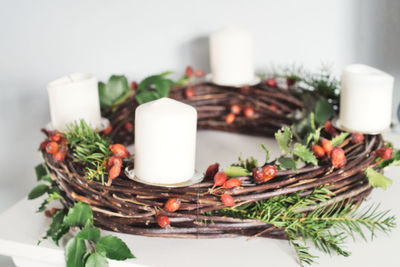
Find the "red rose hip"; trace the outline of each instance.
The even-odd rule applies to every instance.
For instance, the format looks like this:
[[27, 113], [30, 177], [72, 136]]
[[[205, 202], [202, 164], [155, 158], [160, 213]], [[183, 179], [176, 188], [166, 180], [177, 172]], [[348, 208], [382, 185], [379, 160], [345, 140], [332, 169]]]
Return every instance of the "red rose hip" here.
[[58, 151], [58, 144], [56, 142], [52, 141], [53, 142], [48, 142], [46, 145], [46, 152], [48, 153], [53, 154]]
[[333, 147], [330, 140], [323, 138], [322, 137], [321, 142], [322, 146], [324, 150], [328, 156], [329, 158], [331, 153], [331, 152], [333, 148]]
[[217, 163], [210, 165], [207, 169], [205, 175], [205, 179], [210, 179], [214, 178], [215, 174], [218, 172], [219, 168], [219, 164]]
[[274, 178], [277, 172], [277, 167], [274, 165], [266, 165], [266, 166], [262, 168], [261, 167], [253, 169], [253, 177], [255, 181], [259, 183], [264, 182], [265, 182]]
[[249, 107], [248, 107], [244, 109], [244, 113], [245, 117], [249, 118], [253, 117], [254, 113], [254, 109]]
[[101, 132], [105, 135], [107, 135], [111, 133], [112, 129], [112, 128], [111, 124], [109, 124], [106, 129], [105, 129]]
[[214, 186], [220, 186], [224, 185], [225, 181], [226, 183], [227, 178], [227, 174], [223, 172], [217, 172], [214, 177]]
[[186, 89], [185, 92], [185, 97], [189, 99], [194, 97], [194, 93], [195, 94], [193, 89], [190, 87]]
[[60, 162], [64, 161], [64, 160], [66, 157], [67, 151], [65, 150], [60, 150], [58, 151], [53, 154], [53, 158], [56, 162]]
[[331, 162], [334, 168], [340, 168], [346, 165], [347, 162], [345, 154], [343, 149], [339, 147], [336, 147], [332, 149], [331, 154]]
[[170, 226], [170, 222], [168, 217], [163, 215], [159, 215], [159, 213], [156, 214], [156, 218], [158, 225], [162, 228], [164, 228], [168, 226], [169, 224]]
[[223, 188], [230, 189], [235, 187], [239, 187], [242, 183], [242, 181], [240, 179], [236, 178], [232, 178], [228, 180], [223, 184]]
[[114, 165], [114, 167], [113, 165], [109, 171], [109, 179], [113, 180], [113, 179], [117, 178], [120, 174], [121, 168], [122, 167], [118, 165]]
[[266, 84], [271, 87], [276, 87], [277, 85], [277, 83], [275, 79], [271, 78], [270, 78], [266, 80]]
[[386, 160], [391, 158], [391, 156], [392, 158], [393, 148], [387, 147], [383, 147], [381, 148], [377, 150], [376, 149], [376, 154], [383, 159], [385, 159]]
[[236, 105], [232, 105], [230, 109], [232, 111], [230, 112], [236, 115], [239, 114], [241, 110], [239, 106], [235, 104]]
[[133, 132], [134, 127], [132, 123], [130, 122], [126, 122], [124, 126], [125, 130], [128, 132]]
[[357, 144], [363, 142], [364, 140], [364, 135], [360, 133], [356, 132], [354, 133], [352, 133], [351, 140], [351, 141], [353, 144]]
[[225, 119], [225, 120], [228, 125], [233, 123], [235, 119], [235, 115], [232, 113], [231, 113], [227, 115]]
[[193, 68], [191, 66], [187, 66], [185, 70], [185, 74], [187, 77], [191, 77], [193, 74]]
[[234, 199], [231, 195], [227, 194], [222, 194], [221, 196], [221, 200], [224, 204], [226, 206], [231, 207], [235, 205], [235, 203]]
[[129, 157], [130, 154], [129, 153], [125, 146], [121, 144], [112, 144], [114, 145], [110, 145], [109, 147], [114, 155], [118, 157], [123, 158]]
[[325, 155], [325, 150], [319, 145], [313, 145], [312, 148], [312, 150], [314, 154], [317, 158], [323, 158]]
[[168, 212], [173, 212], [177, 211], [180, 207], [181, 203], [181, 200], [178, 198], [170, 198], [172, 199], [168, 199], [168, 200], [164, 206], [164, 210]]

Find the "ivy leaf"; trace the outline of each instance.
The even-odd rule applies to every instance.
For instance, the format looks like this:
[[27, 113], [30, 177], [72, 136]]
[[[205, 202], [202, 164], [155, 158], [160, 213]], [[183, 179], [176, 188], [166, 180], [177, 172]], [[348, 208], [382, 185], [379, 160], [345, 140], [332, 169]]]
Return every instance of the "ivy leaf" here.
[[386, 177], [380, 173], [376, 171], [371, 167], [368, 167], [365, 173], [368, 179], [370, 185], [371, 185], [374, 187], [380, 187], [385, 190], [388, 187], [392, 184], [392, 180]]
[[287, 169], [291, 169], [297, 172], [297, 170], [296, 165], [297, 167], [296, 161], [293, 160], [293, 159], [285, 157], [281, 158], [279, 158], [278, 161], [279, 162], [281, 167]]
[[47, 239], [48, 237], [52, 237], [53, 241], [58, 245], [59, 245], [59, 241], [69, 230], [69, 226], [65, 225], [63, 222], [65, 215], [65, 211], [63, 210], [58, 210], [53, 217], [52, 223], [51, 223], [49, 228], [46, 233], [46, 236], [42, 239]]
[[68, 213], [66, 217], [65, 218], [64, 223], [69, 226], [85, 226], [88, 222], [91, 226], [93, 223], [93, 214], [88, 204], [81, 202], [79, 202], [74, 205], [74, 207], [70, 208]]
[[129, 87], [128, 82], [125, 76], [120, 76], [114, 75], [109, 78], [109, 79], [107, 83], [99, 82], [98, 86], [100, 103], [103, 108], [106, 108], [112, 106], [117, 100], [125, 95], [130, 91]]
[[266, 155], [265, 162], [267, 163], [269, 161], [270, 157], [269, 155], [270, 153], [269, 149], [263, 144], [260, 145], [263, 150], [265, 151]]
[[160, 98], [160, 96], [157, 92], [153, 91], [143, 91], [136, 94], [136, 101], [140, 104], [146, 103], [151, 101], [156, 100]]
[[129, 258], [135, 258], [135, 257], [125, 243], [120, 239], [116, 237], [112, 236], [105, 236], [101, 238], [100, 238], [96, 245], [96, 248], [100, 251], [105, 252], [106, 256], [111, 259], [118, 260], [125, 260]]
[[277, 141], [279, 146], [283, 153], [285, 153], [289, 150], [289, 146], [291, 142], [292, 138], [292, 134], [290, 130], [290, 128], [285, 126], [277, 132], [275, 133], [275, 137]]
[[28, 200], [36, 199], [37, 198], [41, 196], [49, 191], [49, 186], [44, 184], [40, 184], [31, 190], [31, 191], [28, 196]]
[[318, 165], [318, 163], [317, 159], [311, 151], [310, 149], [309, 149], [305, 146], [299, 143], [295, 143], [294, 145], [293, 154], [297, 155], [302, 161], [309, 163], [311, 163], [316, 166]]
[[41, 179], [45, 176], [47, 176], [47, 171], [46, 167], [42, 164], [38, 164], [35, 168], [35, 175], [36, 173], [37, 181], [43, 180]]
[[85, 241], [82, 239], [75, 237], [71, 239], [70, 239], [67, 244], [65, 249], [66, 265], [68, 267], [83, 267], [84, 265], [84, 256], [86, 252], [86, 248]]
[[341, 144], [342, 144], [349, 134], [348, 132], [343, 132], [338, 135], [332, 138], [331, 143], [333, 147], [335, 147]]
[[85, 240], [89, 240], [95, 242], [96, 242], [99, 240], [100, 236], [100, 231], [98, 228], [92, 227], [88, 226], [90, 227], [86, 227], [80, 231], [77, 235], [77, 237], [78, 237]]
[[322, 125], [334, 115], [334, 109], [332, 103], [330, 103], [327, 99], [323, 98], [321, 98], [316, 102], [315, 109], [315, 121], [316, 121], [318, 125]]
[[100, 253], [96, 252], [92, 254], [91, 254], [88, 258], [86, 262], [85, 267], [106, 267], [110, 266], [108, 264], [107, 258], [103, 255]]
[[231, 177], [235, 177], [246, 176], [250, 175], [250, 172], [245, 168], [238, 166], [229, 166], [224, 169], [224, 171], [227, 175], [227, 176]]
[[170, 88], [173, 83], [171, 80], [167, 79], [158, 79], [155, 83], [155, 87], [157, 92], [160, 96], [161, 97], [166, 97], [169, 95], [170, 89]]

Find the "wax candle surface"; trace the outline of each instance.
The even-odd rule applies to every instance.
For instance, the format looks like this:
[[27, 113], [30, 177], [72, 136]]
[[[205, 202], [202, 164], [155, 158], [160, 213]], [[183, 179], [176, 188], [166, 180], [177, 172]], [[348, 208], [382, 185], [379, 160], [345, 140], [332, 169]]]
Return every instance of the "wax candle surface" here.
[[366, 133], [378, 133], [384, 130], [390, 126], [391, 119], [392, 99], [392, 94], [394, 78], [388, 74], [377, 69], [365, 65], [357, 64], [346, 67], [342, 75], [342, 85], [339, 122], [342, 127], [350, 131], [356, 131]]
[[92, 74], [78, 73], [74, 73], [61, 78], [49, 83], [47, 87], [49, 99], [51, 120], [52, 125], [55, 129], [64, 130], [66, 126], [74, 122], [78, 122], [83, 118], [92, 128], [99, 128], [101, 125], [101, 116], [97, 80]]
[[169, 98], [162, 98], [157, 100], [140, 105], [136, 110], [135, 115], [135, 175], [140, 179], [151, 183], [164, 184], [174, 184], [184, 182], [191, 179], [194, 174], [195, 162], [197, 119], [197, 112], [193, 107]]
[[253, 38], [251, 33], [241, 28], [229, 27], [215, 32], [210, 35], [210, 60], [213, 82], [217, 84], [231, 86], [238, 86], [247, 84], [252, 81], [255, 75], [254, 73], [253, 52]]

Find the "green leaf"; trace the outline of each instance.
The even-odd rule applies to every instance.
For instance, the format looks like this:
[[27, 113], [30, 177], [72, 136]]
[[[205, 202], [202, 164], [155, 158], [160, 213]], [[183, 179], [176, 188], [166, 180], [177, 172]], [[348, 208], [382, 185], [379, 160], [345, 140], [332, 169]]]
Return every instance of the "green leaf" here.
[[38, 164], [35, 168], [35, 175], [36, 173], [37, 181], [43, 180], [41, 179], [45, 176], [47, 176], [47, 171], [46, 167], [42, 164]]
[[82, 202], [78, 202], [71, 208], [70, 209], [64, 221], [68, 226], [84, 226], [88, 223], [93, 224], [93, 214], [88, 204]]
[[297, 173], [297, 170], [296, 165], [297, 167], [296, 161], [293, 160], [293, 159], [285, 157], [281, 158], [279, 158], [278, 161], [280, 164], [282, 168], [295, 170]]
[[84, 256], [86, 252], [86, 248], [85, 241], [82, 239], [75, 237], [71, 239], [70, 239], [67, 244], [65, 249], [66, 265], [68, 267], [83, 267], [84, 265]]
[[235, 177], [246, 176], [250, 175], [250, 172], [246, 169], [242, 167], [238, 166], [229, 166], [224, 169], [224, 171], [227, 175], [227, 176], [231, 177]]
[[125, 95], [130, 91], [129, 87], [128, 82], [125, 76], [120, 76], [114, 75], [109, 78], [107, 84], [101, 82], [100, 81], [98, 85], [99, 93], [100, 103], [103, 108], [106, 108], [111, 106], [120, 98]]
[[323, 127], [320, 127], [318, 128], [314, 131], [308, 133], [306, 141], [306, 145], [307, 145], [311, 142], [312, 144], [316, 144], [319, 140], [320, 138], [320, 133]]
[[333, 147], [340, 146], [338, 145], [342, 144], [349, 134], [348, 132], [343, 132], [338, 135], [332, 138], [331, 143]]
[[51, 183], [53, 182], [52, 178], [48, 175], [46, 175], [42, 177], [41, 180], [44, 181]]
[[171, 80], [167, 79], [158, 79], [155, 83], [156, 90], [160, 97], [166, 97], [169, 95], [170, 89], [171, 86], [173, 82]]
[[49, 186], [44, 184], [40, 184], [31, 190], [31, 191], [28, 196], [28, 200], [31, 200], [39, 197], [48, 192], [49, 188]]
[[162, 79], [166, 76], [172, 73], [171, 71], [167, 71], [157, 75], [152, 75], [148, 77], [147, 77], [140, 82], [138, 86], [138, 90], [139, 92], [145, 90], [149, 89], [152, 85], [156, 83], [157, 80]]
[[380, 187], [385, 190], [388, 187], [392, 184], [392, 180], [386, 177], [380, 173], [376, 171], [371, 167], [368, 167], [365, 173], [368, 179], [370, 185], [371, 185], [374, 187]]
[[59, 240], [67, 233], [69, 232], [69, 226], [68, 226], [63, 223], [65, 215], [65, 211], [63, 210], [58, 210], [53, 217], [52, 223], [51, 223], [49, 228], [46, 233], [46, 237], [45, 235], [44, 239], [51, 237], [56, 244], [58, 245]]
[[289, 146], [291, 142], [292, 138], [292, 134], [290, 130], [290, 128], [285, 126], [277, 132], [275, 133], [275, 137], [277, 141], [279, 146], [283, 153], [285, 153], [289, 150]]
[[309, 149], [305, 146], [299, 143], [295, 143], [294, 145], [293, 154], [297, 155], [302, 161], [309, 163], [311, 163], [316, 166], [318, 165], [318, 163], [317, 159], [311, 151], [310, 149]]
[[263, 144], [260, 145], [263, 150], [264, 150], [266, 154], [265, 161], [267, 163], [269, 161], [270, 157], [269, 155], [270, 153], [269, 149]]
[[334, 115], [334, 111], [333, 106], [328, 100], [324, 98], [320, 98], [317, 102], [315, 106], [315, 121], [316, 121], [318, 125], [322, 125]]
[[88, 257], [88, 258], [86, 262], [85, 267], [109, 267], [108, 262], [105, 256], [100, 253], [96, 252], [92, 254]]
[[158, 93], [154, 91], [143, 91], [136, 94], [136, 101], [140, 104], [146, 103], [151, 101], [159, 99], [160, 97]]
[[99, 251], [103, 251], [105, 252], [107, 257], [111, 259], [118, 260], [125, 260], [129, 258], [135, 258], [128, 247], [127, 246], [122, 240], [116, 237], [112, 236], [104, 236], [97, 242], [96, 247]]
[[[389, 159], [385, 160], [378, 164], [379, 168], [383, 169], [384, 168], [391, 166], [399, 166], [400, 164], [400, 150], [396, 149], [394, 149], [392, 157]], [[386, 144], [386, 146], [390, 147], [394, 147], [392, 146], [390, 146]]]
[[81, 238], [85, 240], [89, 240], [95, 242], [96, 242], [99, 240], [100, 236], [100, 231], [98, 228], [92, 227], [88, 226], [90, 227], [86, 227], [80, 231], [77, 235], [77, 237]]

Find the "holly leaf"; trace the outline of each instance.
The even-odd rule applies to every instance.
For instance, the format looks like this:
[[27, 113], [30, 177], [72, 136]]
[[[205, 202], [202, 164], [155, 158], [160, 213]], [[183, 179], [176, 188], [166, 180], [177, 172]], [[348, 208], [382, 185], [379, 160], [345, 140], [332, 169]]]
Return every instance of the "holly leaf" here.
[[151, 101], [156, 100], [160, 98], [160, 96], [157, 92], [153, 91], [143, 91], [138, 93], [137, 92], [135, 99], [136, 97], [136, 101], [140, 104], [146, 103]]
[[89, 240], [95, 242], [96, 242], [99, 240], [100, 236], [100, 231], [99, 229], [94, 227], [89, 226], [84, 228], [77, 234], [77, 238], [78, 237], [85, 240]]
[[228, 175], [226, 176], [233, 177], [237, 177], [246, 176], [250, 175], [250, 172], [245, 168], [238, 166], [229, 166], [224, 169], [224, 172]]
[[170, 89], [170, 88], [173, 83], [171, 80], [167, 79], [157, 79], [155, 83], [155, 87], [157, 92], [160, 96], [161, 97], [166, 97], [169, 95]]
[[310, 149], [309, 149], [305, 146], [299, 143], [295, 143], [294, 145], [293, 154], [297, 155], [301, 160], [307, 163], [310, 163], [316, 166], [318, 165], [318, 161], [317, 159], [311, 151]]
[[320, 138], [320, 133], [323, 127], [320, 127], [318, 128], [314, 131], [308, 133], [306, 141], [306, 145], [307, 145], [311, 142], [312, 144], [316, 144], [319, 140]]
[[376, 171], [371, 167], [368, 167], [365, 173], [368, 179], [370, 185], [374, 187], [380, 187], [385, 190], [388, 187], [392, 184], [392, 180], [386, 177], [380, 173]]
[[114, 105], [115, 102], [120, 98], [128, 94], [130, 90], [129, 87], [128, 82], [125, 76], [120, 76], [114, 75], [109, 78], [109, 79], [107, 83], [99, 82], [98, 86], [100, 103], [103, 109]]
[[269, 155], [270, 153], [269, 149], [263, 144], [260, 145], [263, 150], [264, 150], [266, 154], [265, 161], [267, 163], [269, 161], [270, 157]]
[[49, 186], [44, 184], [40, 184], [31, 190], [31, 191], [28, 196], [28, 200], [36, 199], [37, 198], [43, 195], [49, 191]]
[[328, 101], [328, 100], [324, 98], [320, 98], [316, 103], [315, 108], [315, 121], [316, 121], [318, 125], [322, 125], [334, 115], [334, 111], [333, 104]]
[[96, 252], [94, 253], [92, 253], [88, 258], [86, 262], [85, 267], [109, 267], [107, 259], [103, 254]]
[[120, 239], [116, 237], [112, 236], [104, 236], [97, 241], [96, 247], [99, 251], [104, 252], [108, 258], [116, 260], [125, 260], [129, 258], [135, 258], [135, 257], [125, 243]]
[[75, 237], [71, 239], [70, 239], [67, 244], [65, 249], [66, 265], [68, 267], [83, 267], [84, 265], [84, 256], [86, 252], [86, 248], [85, 241], [82, 239]]
[[[400, 150], [396, 149], [394, 149], [393, 154], [391, 158], [383, 161], [377, 166], [382, 169], [391, 166], [396, 166], [400, 165]], [[386, 146], [390, 147], [394, 147], [393, 146], [387, 145], [386, 143]]]
[[277, 141], [279, 146], [283, 153], [285, 153], [289, 150], [289, 146], [291, 142], [292, 138], [292, 134], [290, 130], [290, 128], [286, 126], [279, 130], [275, 133], [275, 137]]
[[343, 143], [346, 138], [347, 138], [350, 133], [346, 132], [343, 132], [338, 135], [332, 138], [331, 141], [332, 146], [334, 147], [338, 146]]
[[37, 181], [43, 180], [41, 179], [45, 176], [47, 176], [47, 171], [46, 167], [42, 164], [38, 164], [35, 168], [35, 175], [36, 173]]
[[54, 242], [55, 242], [57, 246], [59, 245], [59, 241], [65, 234], [69, 232], [69, 226], [65, 225], [63, 222], [65, 215], [65, 214], [64, 210], [58, 210], [53, 217], [52, 223], [51, 223], [49, 228], [46, 233], [46, 236], [42, 238], [44, 239], [48, 239], [46, 238], [51, 237]]
[[40, 207], [38, 208], [37, 212], [41, 212], [45, 210], [50, 202], [54, 200], [58, 200], [62, 199], [62, 198], [59, 192], [57, 187], [53, 187], [49, 189], [48, 193], [49, 197], [43, 201]]
[[91, 226], [93, 223], [93, 214], [88, 204], [81, 202], [79, 202], [74, 205], [74, 207], [70, 208], [68, 213], [64, 221], [66, 225], [71, 226], [85, 226], [88, 222]]
[[291, 169], [297, 172], [297, 166], [296, 161], [293, 160], [293, 159], [285, 157], [281, 158], [279, 158], [278, 161], [279, 162], [281, 167], [285, 169]]

